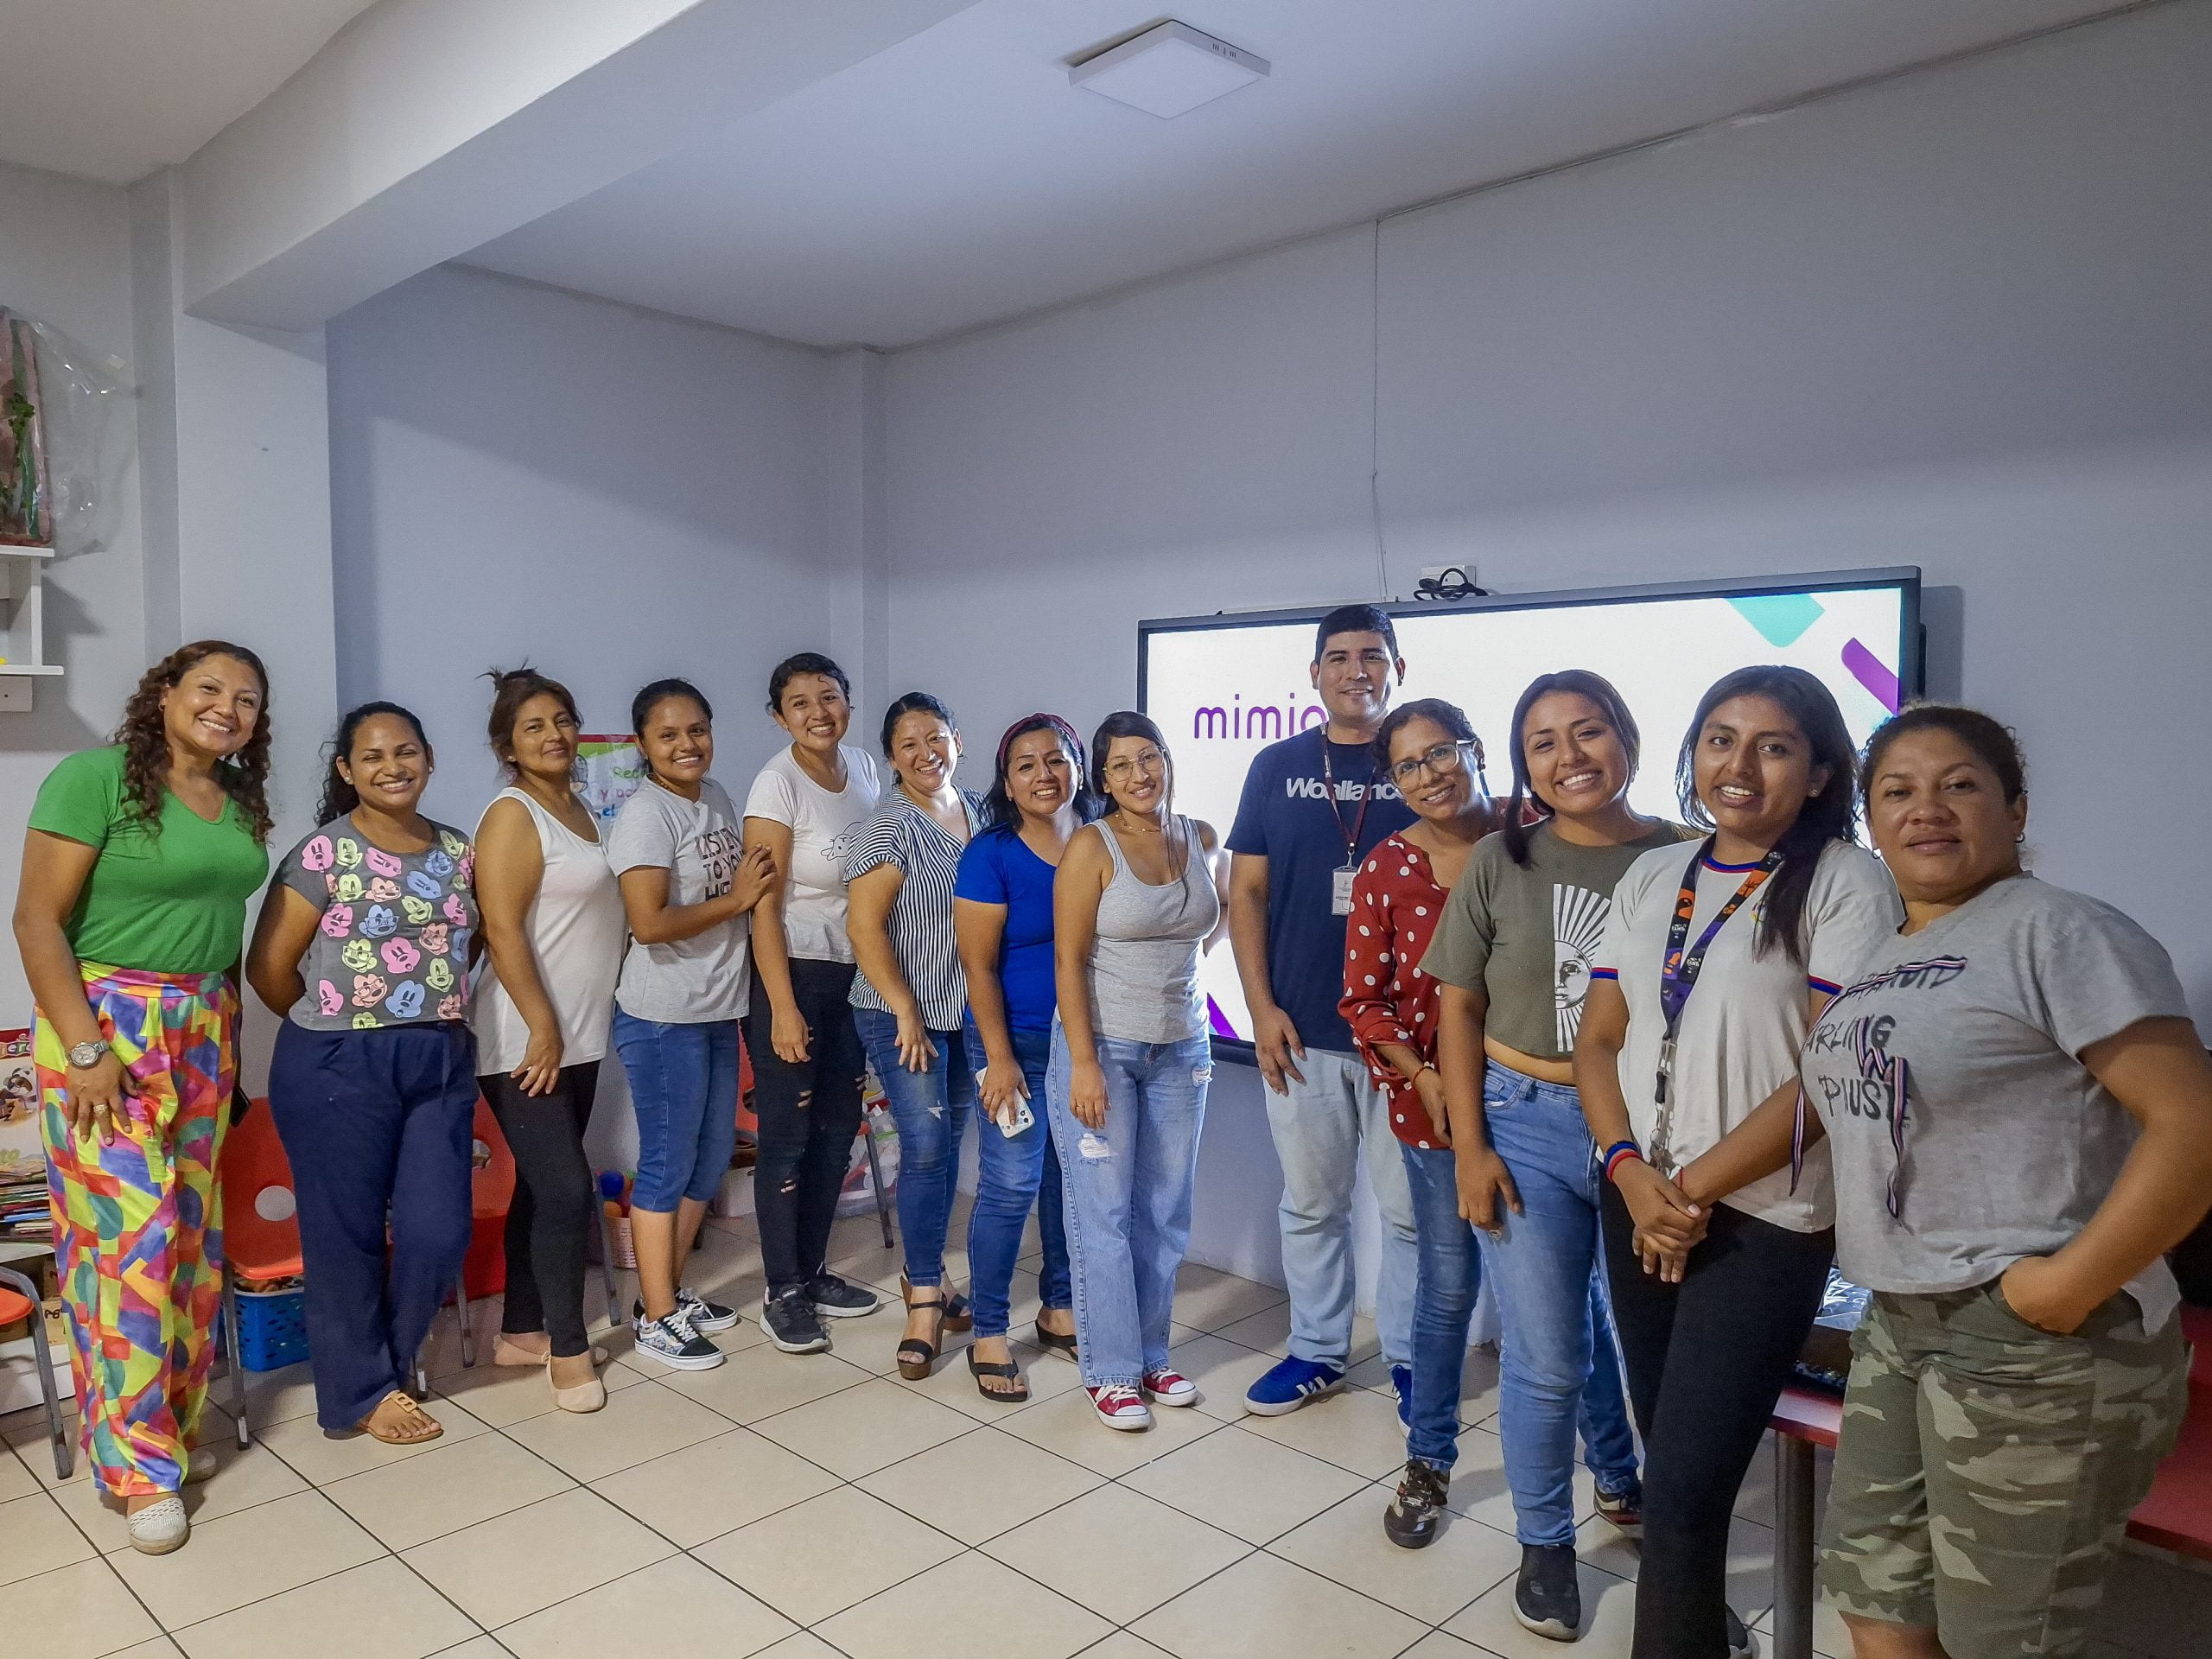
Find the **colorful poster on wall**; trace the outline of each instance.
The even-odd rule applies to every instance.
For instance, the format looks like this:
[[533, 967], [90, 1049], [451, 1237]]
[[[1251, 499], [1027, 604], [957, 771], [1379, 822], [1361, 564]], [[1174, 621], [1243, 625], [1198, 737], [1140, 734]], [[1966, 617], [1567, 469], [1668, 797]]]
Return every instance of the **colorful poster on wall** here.
[[45, 1169], [40, 1126], [40, 1097], [33, 1061], [32, 1032], [25, 1028], [0, 1029], [0, 1239], [45, 1242], [52, 1236], [45, 1182]]
[[645, 766], [635, 739], [628, 734], [587, 734], [580, 737], [575, 766], [575, 785], [586, 805], [602, 826], [609, 825], [624, 802], [642, 785]]

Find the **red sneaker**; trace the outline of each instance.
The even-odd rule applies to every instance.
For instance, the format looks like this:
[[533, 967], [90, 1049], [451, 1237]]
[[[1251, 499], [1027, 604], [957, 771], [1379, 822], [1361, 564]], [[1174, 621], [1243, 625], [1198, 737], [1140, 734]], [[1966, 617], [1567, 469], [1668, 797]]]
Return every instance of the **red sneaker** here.
[[1111, 1429], [1133, 1432], [1150, 1427], [1153, 1420], [1149, 1410], [1136, 1389], [1121, 1384], [1085, 1388], [1098, 1419]]
[[1198, 1395], [1197, 1385], [1170, 1367], [1144, 1373], [1141, 1381], [1142, 1394], [1154, 1403], [1166, 1407], [1188, 1407], [1195, 1404]]

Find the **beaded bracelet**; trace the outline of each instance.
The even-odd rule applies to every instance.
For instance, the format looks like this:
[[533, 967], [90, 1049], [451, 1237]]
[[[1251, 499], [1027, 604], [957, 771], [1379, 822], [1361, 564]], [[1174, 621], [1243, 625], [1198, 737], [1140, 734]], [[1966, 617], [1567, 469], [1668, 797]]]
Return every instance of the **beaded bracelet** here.
[[1615, 1180], [1616, 1172], [1622, 1162], [1630, 1160], [1643, 1161], [1643, 1154], [1637, 1143], [1632, 1140], [1623, 1140], [1607, 1147], [1603, 1154], [1605, 1177], [1610, 1182]]

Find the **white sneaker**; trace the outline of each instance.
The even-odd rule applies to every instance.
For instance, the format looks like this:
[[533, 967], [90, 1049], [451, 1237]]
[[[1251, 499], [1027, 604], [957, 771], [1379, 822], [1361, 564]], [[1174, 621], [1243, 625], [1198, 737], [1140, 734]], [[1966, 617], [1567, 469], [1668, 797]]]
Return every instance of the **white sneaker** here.
[[1152, 1414], [1137, 1390], [1123, 1384], [1085, 1388], [1098, 1419], [1109, 1428], [1132, 1433], [1151, 1427], [1153, 1421]]
[[1171, 1367], [1145, 1373], [1141, 1380], [1141, 1390], [1145, 1397], [1156, 1405], [1178, 1408], [1195, 1405], [1199, 1392], [1196, 1384]]
[[658, 1321], [639, 1317], [633, 1321], [635, 1351], [678, 1370], [709, 1370], [724, 1363], [723, 1351], [694, 1330], [680, 1306]]
[[172, 1495], [128, 1516], [128, 1529], [130, 1545], [140, 1553], [153, 1555], [166, 1554], [181, 1548], [188, 1539], [189, 1523], [181, 1499]]

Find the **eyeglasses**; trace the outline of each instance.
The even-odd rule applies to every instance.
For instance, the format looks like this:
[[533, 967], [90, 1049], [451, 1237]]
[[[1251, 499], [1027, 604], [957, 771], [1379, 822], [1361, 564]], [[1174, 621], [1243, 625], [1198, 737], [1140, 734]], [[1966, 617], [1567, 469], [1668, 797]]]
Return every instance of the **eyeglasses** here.
[[1103, 769], [1104, 776], [1116, 782], [1122, 782], [1141, 772], [1147, 775], [1164, 772], [1166, 763], [1165, 755], [1156, 748], [1147, 748], [1133, 756], [1124, 756], [1108, 763]]
[[1386, 774], [1393, 783], [1402, 788], [1426, 771], [1442, 775], [1459, 767], [1459, 752], [1471, 746], [1467, 740], [1434, 746], [1419, 755], [1389, 766]]

